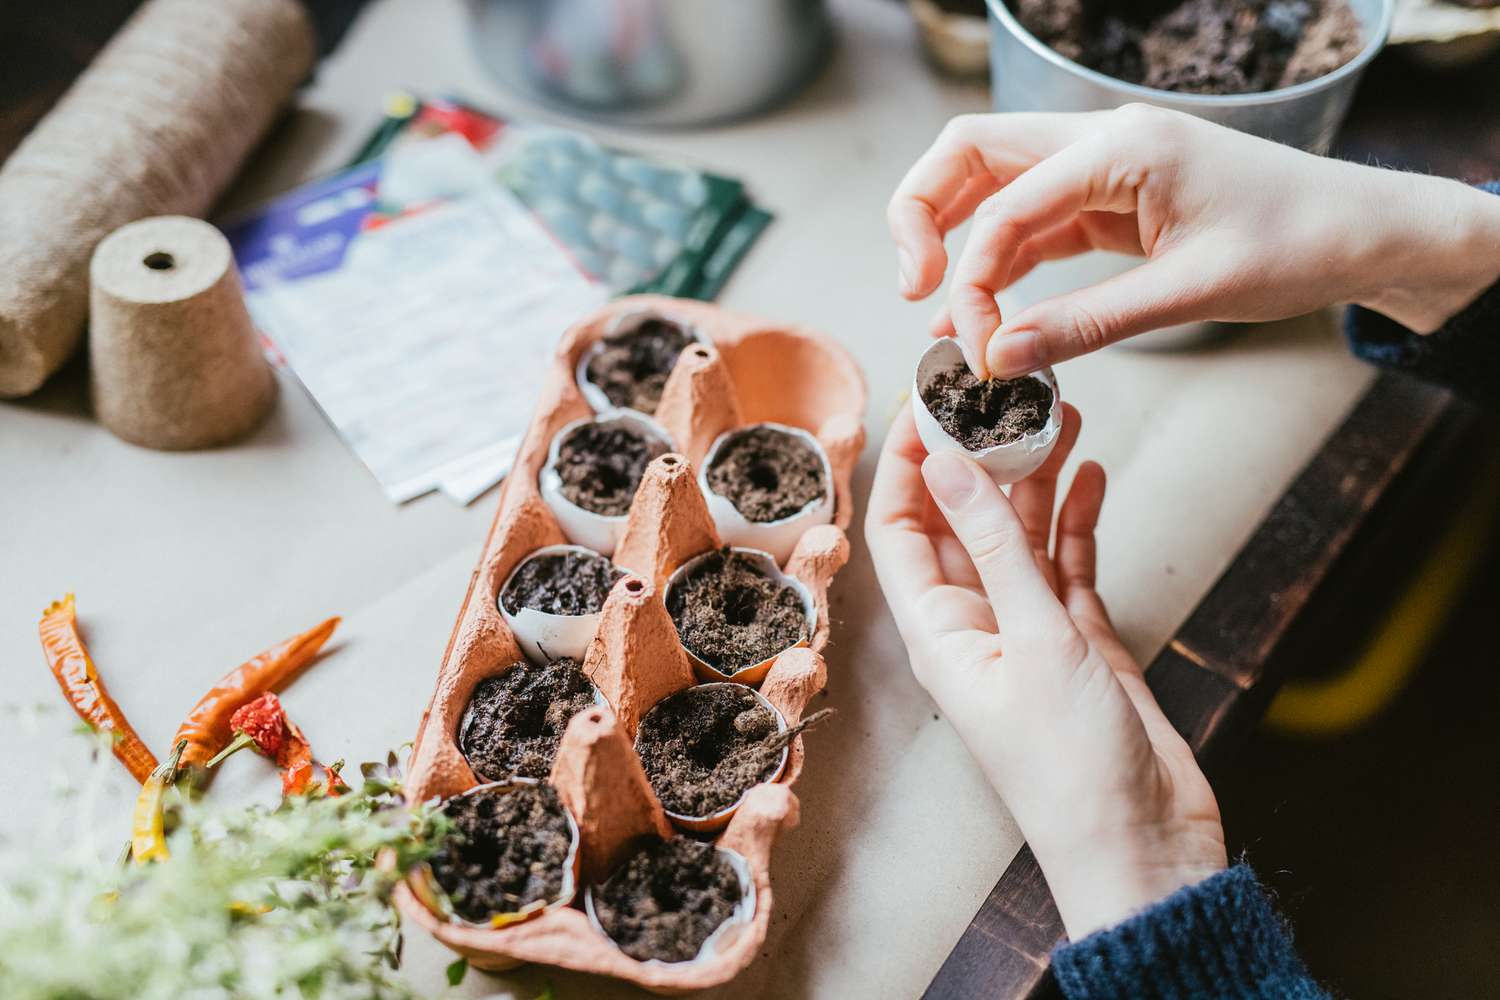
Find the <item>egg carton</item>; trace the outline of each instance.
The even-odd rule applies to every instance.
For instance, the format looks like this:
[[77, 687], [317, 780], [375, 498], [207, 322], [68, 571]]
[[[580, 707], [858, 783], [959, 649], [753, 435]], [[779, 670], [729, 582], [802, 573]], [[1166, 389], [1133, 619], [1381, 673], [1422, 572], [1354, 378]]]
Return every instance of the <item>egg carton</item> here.
[[[730, 313], [703, 303], [652, 295], [617, 300], [570, 329], [563, 337], [489, 532], [415, 740], [406, 794], [412, 803], [450, 797], [480, 785], [456, 743], [460, 720], [477, 684], [523, 658], [521, 649], [497, 606], [500, 589], [519, 562], [542, 547], [570, 542], [537, 485], [558, 430], [595, 412], [579, 388], [577, 372], [584, 353], [604, 335], [645, 315], [661, 316], [697, 331], [702, 337], [682, 352], [666, 384], [655, 417], [678, 447], [649, 464], [612, 557], [628, 574], [613, 586], [584, 657], [584, 669], [608, 704], [579, 712], [568, 725], [550, 778], [579, 827], [579, 885], [603, 882], [645, 837], [678, 834], [651, 788], [632, 743], [640, 718], [657, 700], [705, 679], [724, 680], [686, 654], [663, 600], [668, 579], [684, 562], [720, 547], [720, 539], [695, 471], [720, 435], [745, 424], [769, 422], [805, 429], [823, 446], [833, 475], [833, 521], [806, 528], [781, 567], [811, 597], [813, 623], [807, 641], [776, 656], [754, 687], [794, 726], [827, 680], [821, 653], [829, 636], [828, 586], [848, 559], [852, 472], [864, 442], [865, 384], [850, 354], [822, 334]], [[764, 940], [773, 903], [768, 864], [777, 835], [797, 824], [800, 804], [791, 790], [805, 759], [801, 736], [794, 739], [779, 777], [748, 790], [713, 841], [742, 859], [748, 902], [692, 961], [669, 963], [631, 959], [601, 932], [583, 908], [583, 891], [525, 921], [496, 928], [446, 918], [419, 900], [417, 875], [397, 889], [401, 913], [477, 967], [496, 971], [532, 962], [615, 977], [658, 993], [677, 994], [723, 984], [752, 962]]]

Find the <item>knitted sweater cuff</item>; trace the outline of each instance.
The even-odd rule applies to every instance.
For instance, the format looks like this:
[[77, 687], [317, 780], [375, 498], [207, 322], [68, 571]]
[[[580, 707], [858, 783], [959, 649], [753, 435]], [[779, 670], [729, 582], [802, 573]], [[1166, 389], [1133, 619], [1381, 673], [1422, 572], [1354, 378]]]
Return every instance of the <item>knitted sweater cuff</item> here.
[[[1436, 331], [1428, 335], [1418, 335], [1382, 314], [1352, 305], [1345, 314], [1345, 331], [1354, 354], [1380, 366], [1403, 370], [1449, 387], [1477, 401], [1500, 405], [1500, 281]], [[1500, 195], [1500, 181], [1480, 186], [1484, 189]]]
[[1239, 865], [1181, 890], [1117, 926], [1096, 933], [1076, 943], [1064, 944], [1053, 952], [1053, 972], [1064, 995], [1071, 1000], [1095, 1000], [1099, 998], [1155, 997], [1163, 1000], [1281, 998], [1288, 1000], [1326, 1000], [1327, 994], [1313, 981], [1293, 948], [1290, 934], [1247, 865]]

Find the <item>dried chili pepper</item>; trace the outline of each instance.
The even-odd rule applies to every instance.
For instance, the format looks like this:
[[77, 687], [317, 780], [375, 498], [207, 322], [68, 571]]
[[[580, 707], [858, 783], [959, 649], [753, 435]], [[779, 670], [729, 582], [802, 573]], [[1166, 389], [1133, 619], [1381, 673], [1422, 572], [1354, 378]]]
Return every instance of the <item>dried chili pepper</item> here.
[[227, 745], [233, 737], [232, 717], [242, 707], [267, 693], [278, 690], [295, 677], [315, 656], [340, 622], [340, 618], [334, 617], [257, 655], [226, 675], [194, 707], [178, 730], [176, 739], [188, 741], [183, 758], [183, 766], [203, 766]]
[[71, 706], [83, 720], [96, 729], [112, 734], [114, 754], [138, 781], [145, 782], [158, 766], [156, 758], [130, 725], [117, 704], [109, 695], [78, 630], [74, 595], [70, 593], [46, 608], [39, 624], [39, 635], [48, 664]]
[[142, 864], [155, 860], [168, 858], [169, 854], [166, 843], [164, 812], [166, 792], [174, 783], [179, 770], [180, 759], [185, 747], [185, 741], [179, 741], [168, 759], [155, 768], [145, 780], [136, 800], [132, 820], [131, 856], [135, 863]]
[[283, 794], [288, 796], [319, 791], [335, 795], [344, 789], [336, 767], [324, 768], [328, 776], [326, 783], [320, 787], [313, 784], [318, 767], [313, 757], [310, 745], [299, 728], [287, 718], [284, 710], [274, 692], [266, 694], [240, 707], [230, 719], [234, 736], [230, 743], [206, 764], [209, 769], [217, 766], [222, 760], [246, 747], [252, 747], [275, 762], [282, 771]]

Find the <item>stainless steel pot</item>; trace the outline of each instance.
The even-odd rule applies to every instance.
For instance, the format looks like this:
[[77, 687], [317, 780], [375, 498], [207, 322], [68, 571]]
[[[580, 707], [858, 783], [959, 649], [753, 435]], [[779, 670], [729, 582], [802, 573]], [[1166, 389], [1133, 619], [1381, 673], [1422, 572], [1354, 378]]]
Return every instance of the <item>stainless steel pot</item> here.
[[824, 65], [833, 34], [824, 0], [469, 0], [473, 40], [479, 59], [503, 85], [568, 112], [633, 125], [678, 126], [720, 121], [763, 109], [794, 93]]
[[[1004, 0], [990, 0], [992, 105], [996, 111], [1102, 111], [1136, 101], [1189, 113], [1233, 128], [1321, 154], [1327, 152], [1347, 112], [1362, 72], [1387, 41], [1395, 0], [1348, 0], [1368, 39], [1360, 54], [1331, 74], [1295, 86], [1267, 92], [1228, 96], [1183, 94], [1152, 89], [1111, 78], [1066, 59], [1035, 38], [1018, 22]], [[1091, 253], [1069, 260], [1044, 265], [1002, 297], [1002, 309], [1022, 305], [1106, 279], [1139, 263], [1138, 259], [1113, 254]], [[1125, 341], [1131, 346], [1169, 348], [1199, 343], [1224, 331], [1219, 324], [1188, 324]]]

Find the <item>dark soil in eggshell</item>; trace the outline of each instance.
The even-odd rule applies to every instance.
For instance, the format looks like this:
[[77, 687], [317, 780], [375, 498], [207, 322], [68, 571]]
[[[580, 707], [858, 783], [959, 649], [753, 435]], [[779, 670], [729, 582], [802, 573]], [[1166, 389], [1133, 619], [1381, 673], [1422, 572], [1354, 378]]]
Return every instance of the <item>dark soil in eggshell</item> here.
[[535, 902], [556, 900], [563, 888], [572, 836], [564, 806], [555, 790], [548, 784], [481, 791], [447, 800], [442, 810], [454, 827], [429, 862], [434, 877], [448, 897], [455, 911], [466, 920], [482, 924], [495, 914], [514, 913]]
[[1047, 425], [1053, 400], [1053, 390], [1039, 379], [1029, 376], [1011, 380], [980, 380], [960, 361], [956, 366], [938, 371], [920, 389], [922, 401], [941, 427], [965, 448], [973, 451], [1014, 442], [1029, 434], [1043, 430]]
[[480, 681], [471, 697], [459, 728], [458, 745], [475, 774], [485, 781], [502, 780], [513, 775], [542, 779], [548, 778], [564, 732], [572, 716], [595, 705], [595, 690], [574, 659], [557, 659], [541, 666], [522, 661], [514, 664], [500, 674]]
[[573, 504], [603, 516], [620, 516], [627, 513], [648, 463], [669, 450], [664, 442], [631, 425], [617, 422], [606, 423], [590, 422], [575, 428], [560, 444], [556, 467], [561, 479], [561, 493]]
[[655, 842], [635, 853], [603, 884], [594, 888], [592, 895], [595, 913], [607, 935], [629, 956], [641, 961], [683, 962], [695, 959], [704, 942], [732, 915], [744, 896], [738, 875], [728, 858], [711, 845], [681, 836]]
[[1107, 0], [1008, 0], [1018, 20], [1033, 35], [1063, 56], [1116, 79], [1157, 89], [1187, 93], [1224, 95], [1262, 92], [1287, 87], [1326, 75], [1354, 58], [1364, 46], [1364, 31], [1347, 0], [1161, 0], [1123, 5]]
[[665, 602], [685, 648], [724, 675], [732, 675], [777, 654], [808, 637], [808, 621], [802, 597], [796, 588], [769, 577], [757, 562], [743, 554], [726, 548], [704, 558], [672, 585]]
[[706, 817], [734, 805], [749, 788], [773, 777], [785, 750], [785, 741], [779, 738], [777, 717], [745, 686], [719, 684], [687, 688], [658, 702], [640, 719], [635, 746], [654, 791], [665, 809], [682, 816]]
[[505, 586], [500, 598], [505, 610], [514, 615], [525, 607], [553, 615], [579, 616], [599, 613], [613, 585], [626, 574], [604, 556], [590, 552], [567, 551], [542, 554], [525, 560]]
[[598, 386], [614, 406], [633, 409], [648, 414], [655, 413], [665, 384], [680, 354], [695, 338], [678, 324], [662, 319], [649, 319], [630, 332], [607, 338], [599, 352], [590, 359], [585, 370], [587, 380]]
[[760, 523], [775, 521], [797, 514], [810, 504], [825, 497], [827, 490], [826, 470], [821, 454], [800, 437], [772, 427], [753, 427], [733, 435], [721, 446], [706, 473], [707, 484], [716, 493], [727, 498], [746, 519]]

